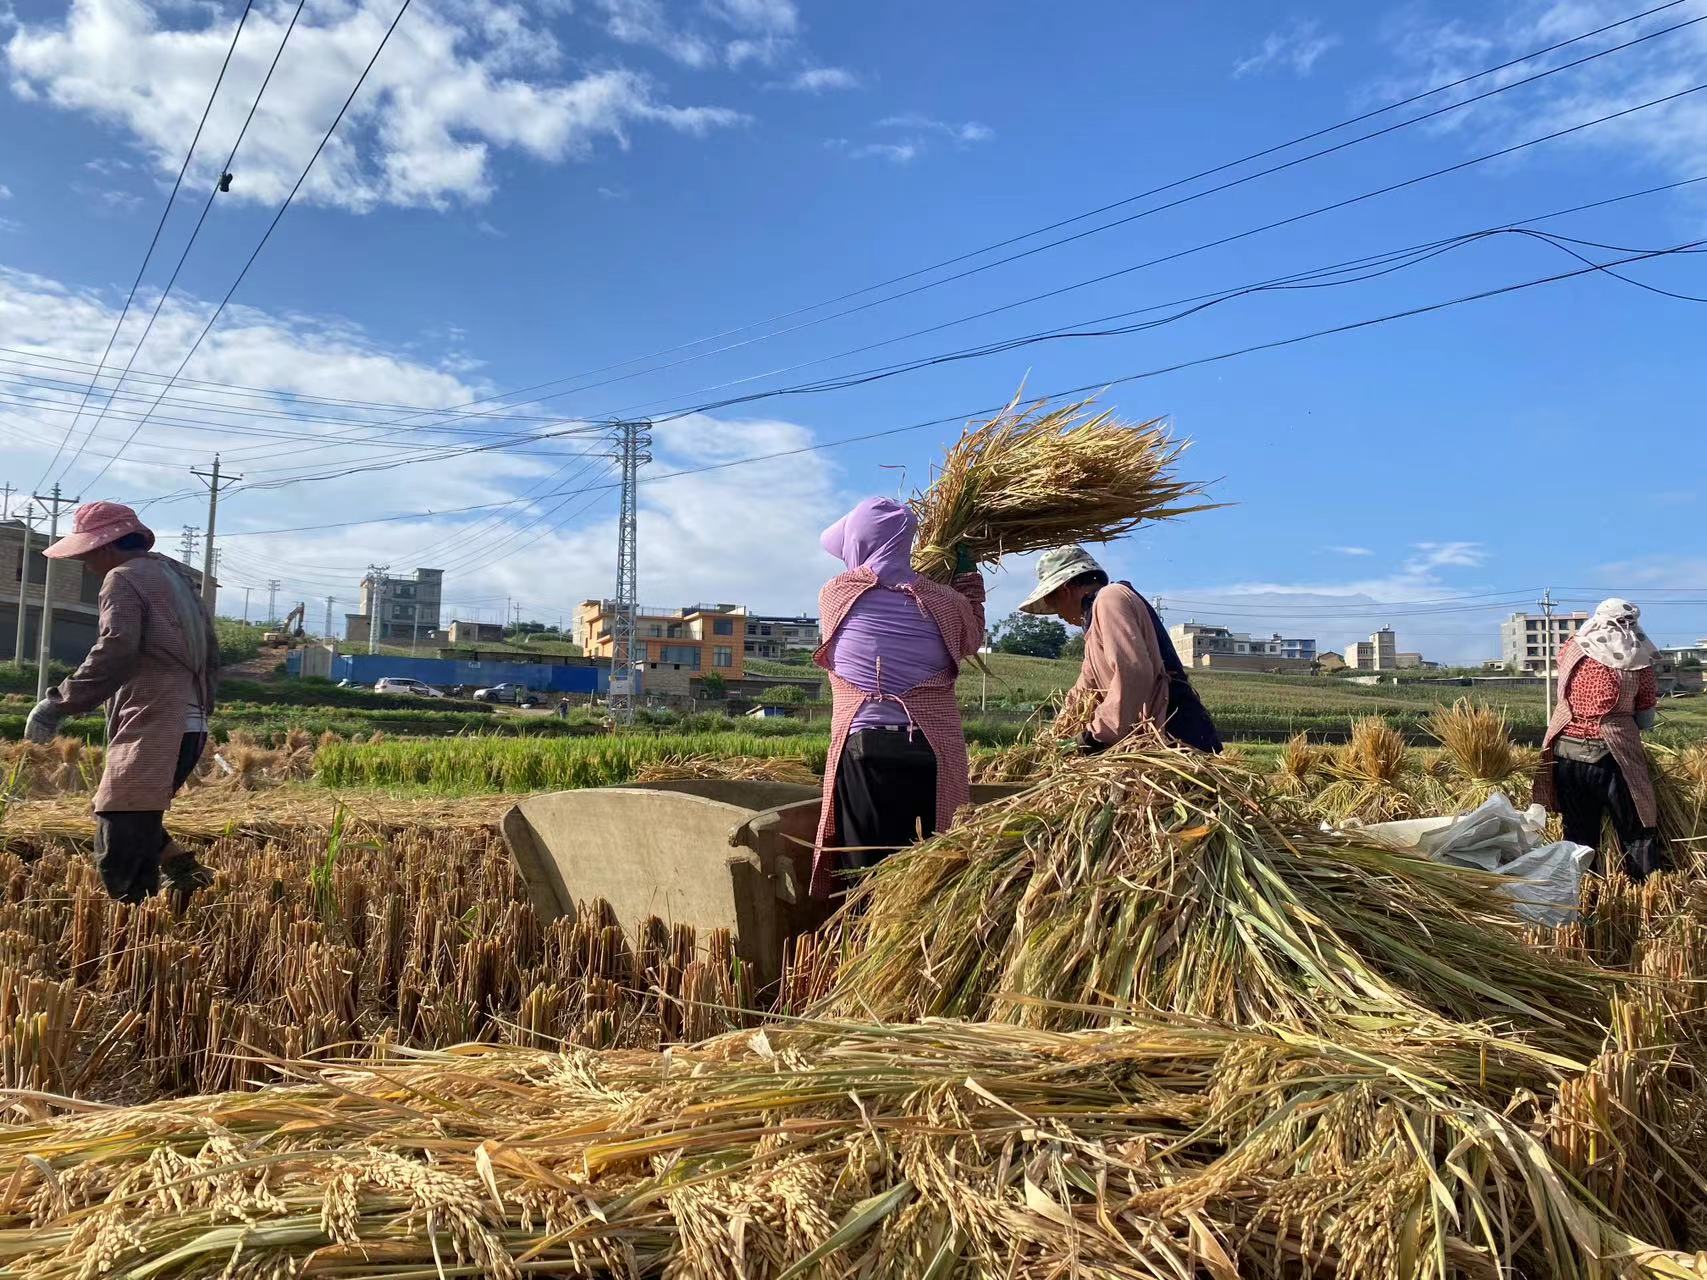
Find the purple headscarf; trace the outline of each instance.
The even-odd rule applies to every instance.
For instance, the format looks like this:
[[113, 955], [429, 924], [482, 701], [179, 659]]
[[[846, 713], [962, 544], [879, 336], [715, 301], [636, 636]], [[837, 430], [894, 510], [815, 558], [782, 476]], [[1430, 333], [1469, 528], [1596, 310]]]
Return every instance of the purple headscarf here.
[[821, 545], [826, 552], [840, 559], [851, 569], [871, 568], [884, 588], [910, 584], [917, 577], [910, 560], [917, 519], [908, 507], [890, 499], [878, 497], [863, 500], [821, 535]]

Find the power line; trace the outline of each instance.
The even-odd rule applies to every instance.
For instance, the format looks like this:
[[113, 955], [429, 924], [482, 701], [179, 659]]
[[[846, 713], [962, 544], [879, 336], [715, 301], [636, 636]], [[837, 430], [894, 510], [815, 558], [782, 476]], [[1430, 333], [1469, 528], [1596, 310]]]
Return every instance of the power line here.
[[[1274, 277], [1256, 284], [1223, 289], [1043, 330], [1039, 337], [1077, 336], [1073, 330], [1176, 306], [1231, 297], [1266, 288], [1280, 288], [1304, 276], [1372, 264], [1389, 257], [1441, 247], [1455, 247], [1454, 242], [1519, 230], [1531, 224], [1584, 212], [1616, 203], [1680, 189], [1707, 181], [1705, 174], [1529, 217], [1508, 224], [1349, 261], [1309, 272]], [[983, 319], [1176, 260], [1210, 248], [1221, 247], [1223, 241], [1196, 246], [918, 329], [823, 357], [697, 389], [695, 393], [719, 390], [835, 361]], [[612, 413], [651, 411], [669, 402], [674, 396], [616, 407]], [[1004, 349], [1007, 344], [991, 344], [984, 347], [967, 349], [974, 353]], [[1652, 290], [1681, 300], [1701, 301], [1664, 290]], [[1260, 226], [1240, 235], [1254, 235], [1271, 228]], [[1638, 287], [1653, 289], [1640, 281], [1626, 280]]]
[[[300, 401], [307, 404], [359, 408], [377, 411], [408, 411], [417, 415], [457, 413], [459, 417], [469, 417], [524, 421], [560, 421], [560, 416], [515, 414], [492, 410], [461, 414], [456, 408], [439, 408], [390, 402], [324, 396], [305, 392], [183, 377], [172, 379], [164, 373], [132, 369], [126, 379], [131, 382], [173, 382], [186, 389], [218, 391], [237, 398]], [[118, 365], [93, 362], [37, 350], [0, 345], [0, 358], [10, 363], [68, 371], [91, 370], [103, 379], [120, 370]], [[361, 419], [325, 419], [331, 421], [358, 423]]]
[[[162, 391], [162, 397], [188, 364], [227, 306], [293, 201], [325, 147], [329, 142], [413, 0], [404, 0], [340, 109], [246, 262]], [[117, 451], [122, 454], [141, 427], [140, 421]], [[93, 486], [111, 465], [110, 459], [89, 483]]]
[[[1646, 252], [1605, 264], [1596, 264], [1329, 327], [1178, 362], [1109, 379], [1044, 393], [1038, 399], [1061, 399], [1262, 352], [1284, 348], [1484, 300], [1605, 271], [1607, 267], [1626, 265], [1695, 249], [1704, 242], [1696, 241], [1666, 249]], [[641, 480], [647, 484], [806, 454], [987, 416], [1000, 410], [1001, 406], [986, 406], [927, 420], [787, 449], [650, 475]], [[274, 534], [325, 530], [398, 520], [456, 514], [508, 505], [500, 501], [437, 512], [428, 511], [314, 525], [235, 532], [226, 537], [263, 536]]]
[[[482, 400], [469, 402], [470, 406], [534, 392], [629, 365], [671, 354], [755, 328], [776, 323], [868, 294], [1019, 243], [1023, 241], [1100, 215], [1150, 197], [1162, 194], [1206, 177], [1211, 177], [1250, 162], [1264, 158], [1344, 129], [1463, 86], [1523, 63], [1581, 42], [1619, 27], [1676, 7], [1683, 0], [1669, 0], [1661, 4], [1481, 70], [1325, 127], [1197, 172], [1070, 217], [1005, 239], [846, 293], [830, 299], [778, 314], [764, 320], [753, 322], [645, 355], [489, 397]], [[1697, 18], [1608, 49], [1584, 59], [1555, 68], [1543, 75], [1572, 68], [1592, 59], [1625, 49], [1646, 39], [1664, 35], [1703, 19]], [[1156, 209], [1143, 212], [1028, 251], [1032, 253], [1114, 227], [1161, 210]], [[1439, 115], [1443, 111], [1456, 109], [1492, 95], [1482, 94], [1385, 129], [1383, 133]], [[1372, 134], [1288, 164], [1300, 163], [1380, 134]], [[1530, 83], [1541, 77], [1534, 76], [1502, 86], [1496, 92]], [[966, 272], [925, 287], [930, 287], [962, 278]], [[894, 295], [884, 301], [914, 294], [917, 289]], [[569, 394], [592, 388], [582, 387], [558, 394]], [[1198, 195], [1210, 194], [1227, 188], [1223, 186]], [[1170, 208], [1182, 201], [1177, 201], [1160, 208]], [[1270, 168], [1264, 174], [1278, 171]], [[536, 397], [542, 399], [555, 397]]]
[[[298, 0], [297, 6], [226, 159], [220, 170], [221, 177], [209, 189], [201, 211], [168, 281], [158, 298], [150, 317], [108, 399], [77, 450], [60, 473], [62, 478], [75, 466], [85, 446], [92, 441], [104, 420], [108, 408], [151, 333], [212, 208], [216, 196], [228, 187], [232, 163], [276, 69], [283, 52], [300, 16], [305, 0]], [[162, 400], [171, 384], [167, 383], [160, 394]]]
[[[916, 270], [858, 289], [823, 302], [813, 304], [690, 342], [600, 368], [468, 402], [457, 408], [466, 409], [484, 403], [493, 402], [559, 385], [588, 376], [680, 351], [760, 326], [774, 323], [855, 298], [1012, 245], [1031, 238], [1099, 215], [1155, 195], [1162, 194], [1206, 177], [1210, 177], [1249, 162], [1258, 160], [1398, 109], [1450, 91], [1459, 87], [1642, 19], [1676, 7], [1683, 0], [1669, 0], [1669, 2], [1655, 6], [1484, 69], [1309, 133], [1217, 165], [1085, 212]], [[1029, 250], [1022, 254], [980, 267], [979, 271], [1061, 244], [1087, 236], [1201, 197], [1313, 159], [1439, 115], [1446, 111], [1456, 110], [1506, 90], [1523, 86], [1550, 75], [1582, 65], [1587, 62], [1667, 34], [1704, 19], [1696, 18], [1642, 36], [1519, 80], [1506, 83], [1484, 93], [1459, 101], [1337, 145], [1236, 180], [1127, 217]], [[908, 296], [921, 290], [914, 289], [865, 305], [870, 306]], [[965, 272], [921, 287], [930, 288], [959, 279], [973, 272]], [[556, 394], [569, 394], [587, 390], [592, 387], [578, 387]], [[400, 422], [384, 424], [389, 427], [406, 426]], [[645, 371], [658, 372], [671, 365]], [[831, 316], [812, 322], [819, 324]], [[395, 432], [382, 432], [382, 436], [395, 434]], [[630, 409], [615, 411], [620, 415]]]
[[[143, 259], [100, 359], [103, 365], [110, 355], [162, 233], [234, 53], [237, 43], [253, 5], [253, 0], [247, 0], [213, 87], [206, 102], [193, 137], [166, 201]], [[78, 422], [75, 417], [37, 483], [39, 488], [58, 461], [76, 428]], [[79, 406], [79, 415], [97, 381], [92, 377]]]
[[[1216, 248], [1332, 212], [1500, 158], [1686, 97], [1707, 87], [1706, 82], [1649, 101], [1617, 110], [1421, 174], [1159, 257], [1023, 301], [1036, 301], [1091, 284]], [[654, 418], [667, 420], [782, 396], [840, 389], [871, 379], [864, 375], [851, 375], [835, 382], [786, 388], [700, 403], [691, 408], [669, 411]], [[654, 400], [613, 409], [611, 417], [655, 408], [665, 401]], [[886, 377], [933, 363], [926, 360], [904, 367], [879, 371]]]

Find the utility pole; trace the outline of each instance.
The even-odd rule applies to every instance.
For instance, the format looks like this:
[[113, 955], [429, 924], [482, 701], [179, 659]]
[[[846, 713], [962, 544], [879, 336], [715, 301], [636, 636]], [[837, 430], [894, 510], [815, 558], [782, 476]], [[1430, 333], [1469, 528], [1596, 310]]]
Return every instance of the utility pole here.
[[369, 563], [367, 581], [369, 588], [369, 626], [368, 651], [370, 655], [377, 652], [382, 613], [381, 600], [386, 575], [390, 565], [376, 565]]
[[268, 579], [267, 584], [269, 592], [269, 598], [267, 619], [268, 625], [272, 625], [277, 620], [276, 605], [276, 593], [281, 584], [280, 580], [274, 579]]
[[245, 586], [244, 591], [245, 598], [243, 620], [245, 625], [248, 625], [250, 612], [250, 594], [253, 587]]
[[[56, 560], [46, 559], [46, 571], [44, 575], [42, 608], [39, 630], [37, 700], [45, 699], [48, 683], [48, 669], [51, 651], [52, 611], [52, 595]], [[61, 507], [78, 503], [78, 498], [65, 499], [61, 495], [61, 487], [56, 482], [49, 496], [34, 495], [37, 501], [50, 507], [50, 528], [46, 547], [50, 547], [57, 538], [57, 528]]]
[[1554, 602], [1548, 587], [1539, 603], [1544, 617], [1543, 659], [1544, 665], [1544, 708], [1545, 722], [1550, 722], [1553, 710], [1553, 675], [1554, 671], [1553, 650], [1553, 630], [1552, 623]]
[[616, 588], [611, 626], [612, 652], [607, 703], [614, 724], [627, 725], [634, 721], [635, 639], [637, 599], [637, 488], [639, 467], [650, 459], [650, 422], [645, 420], [616, 423], [621, 469], [621, 504]]
[[192, 565], [199, 538], [200, 531], [198, 527], [185, 525], [181, 527], [180, 546], [180, 559], [187, 567]]
[[[191, 473], [206, 484], [209, 490], [209, 504], [207, 520], [202, 589], [203, 600], [211, 615], [215, 613], [217, 604], [217, 559], [215, 549], [215, 533], [218, 499], [222, 481], [219, 455], [215, 454], [210, 471], [205, 472], [191, 467]], [[224, 481], [243, 478], [240, 476], [225, 476]]]
[[333, 626], [335, 597], [325, 596], [326, 612], [325, 635], [329, 641], [335, 638]]
[[19, 491], [8, 483], [0, 487], [0, 520], [10, 519], [9, 503], [11, 495]]
[[30, 521], [34, 511], [33, 503], [27, 503], [22, 520], [22, 546], [18, 593], [16, 635], [13, 662], [20, 667], [26, 662], [25, 646], [26, 642], [26, 594], [30, 573], [29, 557], [31, 528]]

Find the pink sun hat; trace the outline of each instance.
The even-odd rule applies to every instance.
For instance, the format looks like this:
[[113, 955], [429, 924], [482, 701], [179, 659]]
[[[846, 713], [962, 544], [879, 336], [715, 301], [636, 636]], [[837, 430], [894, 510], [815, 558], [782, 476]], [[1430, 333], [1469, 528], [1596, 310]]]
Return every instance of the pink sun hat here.
[[140, 533], [146, 535], [150, 548], [154, 542], [154, 535], [140, 520], [135, 511], [126, 505], [112, 502], [93, 502], [77, 507], [73, 517], [73, 531], [42, 552], [46, 557], [58, 559], [74, 558], [108, 545], [127, 534]]

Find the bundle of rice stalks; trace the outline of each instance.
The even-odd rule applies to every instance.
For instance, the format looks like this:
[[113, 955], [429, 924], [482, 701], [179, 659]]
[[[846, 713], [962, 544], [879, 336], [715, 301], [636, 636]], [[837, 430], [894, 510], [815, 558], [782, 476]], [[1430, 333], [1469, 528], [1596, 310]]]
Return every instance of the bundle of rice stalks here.
[[1216, 758], [1135, 741], [1105, 755], [1066, 762], [1044, 786], [968, 812], [960, 826], [885, 861], [858, 888], [840, 920], [845, 936], [838, 984], [820, 1013], [897, 1020], [939, 1015], [1067, 1028], [1105, 1023], [1136, 1007], [1256, 1024], [1329, 1028], [1371, 1016], [1442, 1016], [1467, 1023], [1494, 1017], [1585, 1056], [1594, 1053], [1615, 976], [1527, 947], [1493, 877], [1387, 851], [1286, 818], [1257, 775]]
[[1118, 422], [1109, 411], [1094, 411], [1093, 399], [1052, 407], [1043, 399], [1021, 407], [1021, 392], [992, 420], [968, 428], [947, 454], [928, 489], [911, 500], [919, 521], [912, 561], [920, 573], [943, 582], [953, 577], [958, 548], [964, 546], [978, 564], [992, 565], [1002, 557], [1074, 542], [1106, 542], [1148, 521], [1167, 519], [1214, 507], [1190, 501], [1203, 493], [1199, 485], [1174, 478], [1173, 468], [1185, 446], [1170, 439], [1158, 420], [1136, 425]]
[[1097, 694], [1074, 687], [1045, 702], [1028, 720], [1030, 735], [993, 752], [973, 757], [971, 781], [986, 783], [1008, 783], [1032, 781], [1045, 775], [1075, 752], [1074, 744], [1088, 725], [1097, 702]]
[[91, 1275], [557, 1275], [583, 1277], [958, 1277], [1319, 1275], [1399, 1280], [1478, 1276], [1688, 1275], [1689, 1259], [1641, 1237], [1574, 1185], [1517, 1113], [1493, 1098], [1521, 1071], [1522, 1054], [1496, 1042], [1397, 1035], [1322, 1039], [1161, 1024], [1065, 1036], [995, 1025], [835, 1026], [730, 1036], [670, 1055], [472, 1049], [356, 1067], [294, 1065], [292, 1086], [0, 1129], [0, 1260], [17, 1280], [62, 1280]]
[[820, 775], [812, 770], [803, 757], [765, 757], [696, 755], [673, 758], [642, 766], [635, 774], [635, 781], [642, 783], [683, 779], [706, 778], [742, 781], [768, 781], [815, 785], [821, 781]]
[[1673, 862], [1681, 868], [1691, 868], [1699, 862], [1707, 862], [1707, 745], [1696, 744], [1680, 750], [1651, 744], [1646, 747], [1658, 810], [1658, 833], [1671, 852]]
[[1353, 724], [1350, 741], [1334, 751], [1326, 766], [1332, 781], [1319, 792], [1315, 804], [1330, 822], [1339, 823], [1354, 819], [1363, 823], [1380, 822], [1416, 817], [1430, 807], [1419, 793], [1426, 784], [1408, 753], [1404, 736], [1379, 715], [1358, 718]]
[[1689, 1249], [1707, 1248], [1707, 1180], [1699, 1170], [1707, 1149], [1707, 1119], [1698, 1064], [1692, 1063], [1677, 1042], [1671, 1014], [1654, 1001], [1616, 1001], [1607, 1046], [1582, 1074], [1561, 1082], [1546, 1123], [1546, 1141], [1551, 1152], [1572, 1177], [1632, 1231], [1650, 1240], [1672, 1240]]
[[100, 778], [104, 753], [101, 747], [92, 746], [77, 738], [60, 737], [45, 745], [20, 741], [0, 743], [0, 790], [8, 801], [26, 797], [41, 797], [72, 793], [86, 794], [94, 789]]
[[1307, 733], [1299, 732], [1287, 740], [1279, 754], [1271, 781], [1272, 787], [1278, 794], [1302, 798], [1312, 796], [1323, 785], [1327, 775], [1328, 752], [1324, 748], [1310, 743]]
[[1462, 698], [1450, 707], [1438, 707], [1429, 718], [1428, 731], [1441, 745], [1446, 785], [1453, 810], [1461, 812], [1472, 810], [1497, 793], [1523, 806], [1528, 806], [1536, 757], [1512, 741], [1503, 712]]

